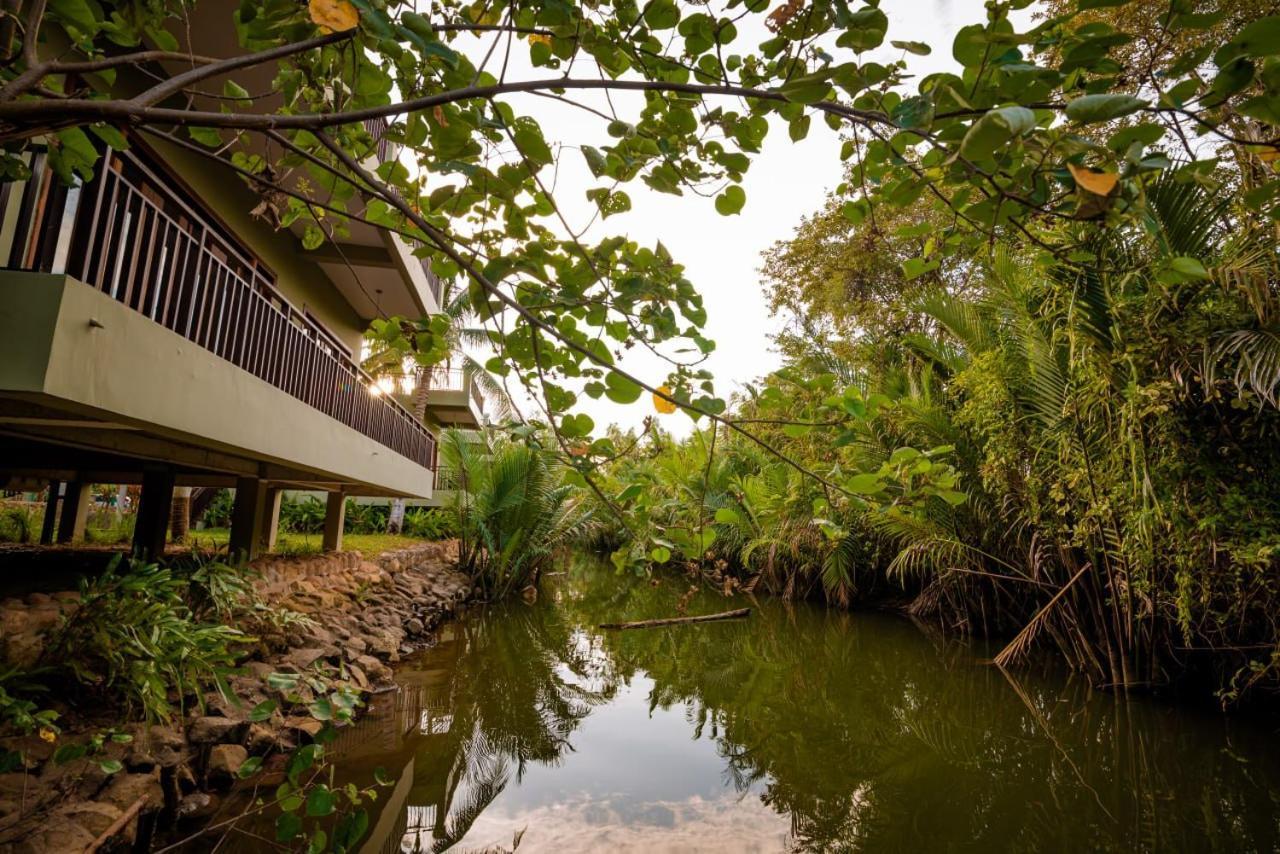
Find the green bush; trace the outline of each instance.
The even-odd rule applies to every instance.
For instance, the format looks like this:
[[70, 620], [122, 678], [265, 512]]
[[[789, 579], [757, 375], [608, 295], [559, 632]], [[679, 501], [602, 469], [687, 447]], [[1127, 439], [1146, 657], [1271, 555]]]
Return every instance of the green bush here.
[[294, 499], [286, 495], [282, 497], [280, 512], [279, 523], [281, 529], [293, 533], [314, 534], [323, 532], [325, 515], [325, 503], [310, 494], [299, 499]]
[[6, 504], [0, 511], [0, 542], [31, 543], [38, 539], [43, 519], [43, 511], [22, 503]]
[[504, 440], [491, 447], [474, 443], [455, 430], [447, 430], [442, 437], [441, 451], [447, 463], [461, 473], [464, 486], [455, 496], [454, 509], [460, 543], [460, 568], [469, 573], [490, 599], [502, 598], [535, 582], [542, 567], [558, 550], [585, 536], [594, 526], [592, 513], [583, 508], [577, 488], [566, 483], [566, 471], [551, 452], [529, 439], [527, 444]]
[[225, 528], [230, 527], [234, 502], [234, 497], [232, 491], [224, 488], [219, 490], [199, 518], [192, 520], [193, 525], [198, 521], [202, 521], [205, 527], [216, 528]]
[[406, 511], [402, 528], [402, 534], [410, 537], [429, 540], [438, 540], [456, 537], [458, 529], [456, 515], [441, 509], [431, 508], [412, 508]]
[[[254, 640], [237, 629], [218, 623], [201, 621], [191, 605], [192, 579], [172, 569], [118, 558], [99, 576], [81, 581], [80, 606], [51, 640], [39, 663], [67, 674], [85, 688], [150, 720], [166, 721], [193, 696], [198, 700], [212, 687], [229, 696], [225, 678], [234, 667], [242, 647]], [[220, 594], [210, 588], [204, 594], [214, 601]]]

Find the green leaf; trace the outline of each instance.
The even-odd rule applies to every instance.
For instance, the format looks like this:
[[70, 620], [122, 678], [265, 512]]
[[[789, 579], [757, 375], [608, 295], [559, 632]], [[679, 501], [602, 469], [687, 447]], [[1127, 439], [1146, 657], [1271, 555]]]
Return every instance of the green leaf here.
[[566, 415], [561, 421], [560, 432], [566, 438], [582, 438], [590, 435], [594, 428], [594, 421], [586, 414]]
[[610, 372], [606, 377], [606, 384], [605, 393], [608, 398], [616, 403], [625, 404], [634, 403], [641, 396], [643, 389], [633, 381], [615, 372]]
[[675, 27], [680, 22], [680, 11], [675, 0], [652, 0], [648, 4], [643, 16], [646, 25], [652, 30], [663, 30]]
[[740, 520], [739, 514], [730, 508], [720, 508], [716, 510], [714, 517], [717, 523], [726, 524], [737, 524]]
[[263, 761], [262, 757], [254, 756], [246, 759], [237, 771], [238, 778], [245, 779], [258, 772], [262, 765]]
[[871, 495], [884, 491], [885, 487], [877, 473], [863, 473], [851, 477], [845, 484], [846, 489], [856, 494]]
[[1239, 48], [1245, 56], [1262, 57], [1280, 54], [1280, 16], [1273, 15], [1253, 21], [1247, 25], [1231, 40], [1231, 44]]
[[931, 98], [924, 96], [913, 96], [904, 99], [893, 108], [890, 115], [897, 126], [904, 129], [926, 129], [932, 124], [934, 115], [934, 104]]
[[123, 769], [123, 764], [119, 760], [113, 759], [107, 759], [99, 762], [99, 767], [104, 773], [109, 775], [117, 773]]
[[892, 40], [891, 45], [915, 55], [925, 56], [931, 54], [931, 47], [923, 42], [913, 41], [906, 41]]
[[1168, 268], [1180, 276], [1190, 280], [1200, 280], [1209, 278], [1209, 274], [1202, 262], [1192, 257], [1180, 256], [1169, 260]]
[[884, 11], [869, 5], [848, 16], [845, 30], [837, 39], [837, 45], [860, 52], [874, 49], [882, 44], [888, 28], [888, 19]]
[[671, 554], [668, 548], [661, 546], [655, 546], [650, 552], [650, 557], [653, 562], [659, 564], [665, 564], [670, 560]]
[[266, 700], [256, 705], [249, 713], [249, 720], [253, 722], [261, 722], [269, 719], [278, 707], [277, 701], [271, 700]]
[[188, 126], [187, 130], [190, 137], [195, 141], [207, 147], [213, 148], [217, 148], [221, 146], [223, 141], [218, 130], [214, 128], [209, 128], [192, 126]]
[[322, 817], [332, 814], [335, 808], [336, 798], [332, 791], [324, 784], [318, 784], [309, 793], [306, 800], [306, 815], [310, 817]]
[[127, 150], [129, 146], [127, 138], [115, 127], [107, 124], [89, 125], [89, 130], [111, 148], [115, 150]]
[[731, 185], [715, 198], [715, 207], [717, 212], [724, 216], [738, 214], [744, 206], [746, 201], [745, 191], [739, 185]]
[[425, 55], [438, 57], [451, 69], [456, 70], [460, 62], [460, 58], [458, 54], [450, 48], [439, 42], [431, 42], [422, 50]]
[[1147, 106], [1147, 101], [1130, 95], [1122, 94], [1093, 94], [1077, 98], [1067, 103], [1065, 111], [1068, 118], [1075, 122], [1083, 124], [1101, 122], [1131, 114]]
[[971, 125], [961, 143], [960, 154], [968, 160], [981, 160], [991, 157], [998, 149], [1017, 137], [1033, 129], [1036, 125], [1034, 112], [1024, 107], [1012, 106], [993, 110], [985, 114]]
[[276, 830], [276, 839], [280, 842], [289, 842], [296, 838], [302, 831], [302, 821], [300, 817], [291, 812], [287, 812], [278, 817], [275, 824]]
[[777, 91], [790, 101], [801, 104], [812, 104], [824, 99], [831, 90], [831, 86], [828, 73], [823, 72], [800, 76], [785, 83]]

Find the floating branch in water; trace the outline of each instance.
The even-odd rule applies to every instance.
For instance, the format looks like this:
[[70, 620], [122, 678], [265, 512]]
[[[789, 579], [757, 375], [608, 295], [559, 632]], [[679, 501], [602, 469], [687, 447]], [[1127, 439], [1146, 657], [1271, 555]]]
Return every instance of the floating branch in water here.
[[744, 618], [750, 615], [750, 608], [742, 608], [713, 614], [645, 620], [632, 622], [612, 623], [604, 623], [598, 625], [600, 629], [630, 629], [647, 628], [681, 624], [727, 620], [731, 619]]

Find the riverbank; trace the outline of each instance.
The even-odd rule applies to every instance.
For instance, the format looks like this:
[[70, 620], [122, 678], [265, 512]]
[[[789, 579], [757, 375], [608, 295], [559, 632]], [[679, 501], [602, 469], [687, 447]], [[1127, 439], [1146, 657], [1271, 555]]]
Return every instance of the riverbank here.
[[[299, 617], [258, 632], [252, 650], [226, 680], [229, 697], [211, 691], [170, 724], [119, 723], [119, 715], [85, 708], [66, 701], [51, 703], [59, 712], [63, 730], [0, 740], [2, 748], [23, 753], [25, 766], [0, 774], [0, 852], [84, 851], [98, 841], [103, 850], [121, 850], [173, 829], [193, 829], [222, 816], [226, 795], [251, 757], [258, 757], [256, 783], [281, 776], [289, 753], [317, 736], [323, 725], [313, 712], [318, 696], [342, 688], [363, 696], [391, 687], [391, 668], [401, 657], [430, 644], [435, 627], [466, 607], [471, 591], [467, 578], [454, 570], [455, 544], [438, 542], [385, 553], [366, 561], [357, 551], [307, 557], [269, 556], [251, 565], [255, 598]], [[0, 629], [8, 662], [20, 666], [38, 661], [44, 642], [79, 606], [75, 590], [0, 601]], [[60, 762], [68, 747], [84, 746], [84, 756]]]

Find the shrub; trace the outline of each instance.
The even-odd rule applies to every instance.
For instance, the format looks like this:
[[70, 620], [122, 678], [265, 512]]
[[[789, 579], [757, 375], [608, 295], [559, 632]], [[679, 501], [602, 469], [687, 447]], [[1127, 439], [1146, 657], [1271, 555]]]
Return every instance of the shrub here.
[[193, 524], [197, 521], [202, 521], [205, 527], [218, 528], [225, 528], [230, 527], [234, 503], [233, 491], [225, 489], [219, 489], [198, 520], [192, 519]]
[[402, 531], [406, 536], [429, 540], [438, 540], [456, 537], [458, 528], [456, 516], [442, 509], [430, 508], [414, 508], [406, 511]]
[[283, 495], [280, 510], [279, 525], [282, 530], [294, 533], [312, 534], [323, 531], [325, 512], [325, 504], [314, 496], [307, 495], [298, 500]]
[[199, 699], [206, 690], [215, 687], [225, 695], [230, 695], [225, 679], [235, 665], [241, 647], [254, 639], [227, 625], [200, 622], [187, 599], [192, 582], [170, 568], [116, 558], [102, 575], [80, 582], [80, 606], [55, 635], [42, 656], [42, 663], [65, 672], [80, 684], [150, 720], [167, 721], [193, 695]]

